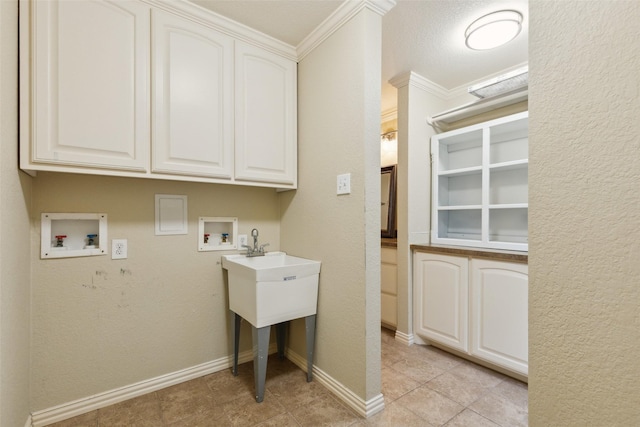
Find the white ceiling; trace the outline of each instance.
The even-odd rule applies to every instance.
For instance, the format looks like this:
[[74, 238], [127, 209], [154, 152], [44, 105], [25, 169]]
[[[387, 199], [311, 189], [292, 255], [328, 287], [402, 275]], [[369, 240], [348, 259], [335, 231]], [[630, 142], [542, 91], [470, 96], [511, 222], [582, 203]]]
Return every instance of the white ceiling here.
[[[528, 0], [397, 0], [397, 5], [382, 18], [382, 112], [396, 107], [396, 90], [387, 83], [392, 77], [412, 71], [450, 91], [518, 67], [526, 63], [528, 59]], [[339, 7], [343, 0], [192, 0], [192, 2], [260, 31], [295, 47], [325, 19]], [[524, 15], [523, 31], [516, 39], [504, 46], [488, 51], [472, 51], [464, 45], [464, 31], [472, 21], [490, 12], [505, 9], [517, 10]]]

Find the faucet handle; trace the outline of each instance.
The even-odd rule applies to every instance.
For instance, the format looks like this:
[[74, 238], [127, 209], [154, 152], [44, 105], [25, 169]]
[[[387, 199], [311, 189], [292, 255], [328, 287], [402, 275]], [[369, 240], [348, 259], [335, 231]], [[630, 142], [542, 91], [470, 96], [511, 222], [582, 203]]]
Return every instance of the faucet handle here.
[[264, 253], [264, 247], [269, 246], [269, 243], [264, 244], [260, 245], [259, 250], [259, 252]]

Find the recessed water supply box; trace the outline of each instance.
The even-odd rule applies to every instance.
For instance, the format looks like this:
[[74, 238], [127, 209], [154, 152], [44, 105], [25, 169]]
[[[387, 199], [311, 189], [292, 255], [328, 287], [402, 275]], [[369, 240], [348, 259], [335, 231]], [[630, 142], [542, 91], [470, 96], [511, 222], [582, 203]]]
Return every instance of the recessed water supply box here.
[[235, 217], [200, 217], [198, 231], [198, 251], [210, 251], [233, 250], [238, 249], [237, 238], [237, 231], [238, 219]]
[[107, 219], [107, 214], [101, 213], [41, 213], [41, 259], [92, 256], [108, 254]]

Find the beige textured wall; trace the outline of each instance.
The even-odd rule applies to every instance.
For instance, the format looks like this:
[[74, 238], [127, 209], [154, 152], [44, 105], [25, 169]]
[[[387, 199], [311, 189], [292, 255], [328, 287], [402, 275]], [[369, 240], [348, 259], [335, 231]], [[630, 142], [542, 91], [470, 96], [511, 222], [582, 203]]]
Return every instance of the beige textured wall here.
[[[315, 365], [364, 399], [368, 399], [380, 393], [380, 264], [379, 175], [380, 155], [379, 142], [380, 108], [379, 71], [380, 67], [380, 16], [364, 10], [301, 61], [298, 68], [299, 190], [281, 194], [282, 218], [282, 249], [293, 254], [322, 261], [319, 292]], [[304, 355], [304, 331], [302, 323], [293, 323], [290, 347], [299, 354]], [[351, 172], [351, 195], [336, 196], [336, 175]]]
[[[33, 244], [31, 260], [33, 272], [32, 313], [33, 340], [32, 349], [32, 410], [39, 410], [225, 357], [231, 353], [227, 292], [220, 263], [221, 251], [197, 252], [197, 221], [199, 216], [230, 216], [239, 218], [239, 232], [247, 235], [254, 226], [259, 229], [261, 242], [270, 243], [269, 250], [278, 250], [280, 232], [278, 198], [275, 190], [235, 186], [51, 173], [40, 173], [34, 180], [33, 197]], [[41, 260], [39, 256], [40, 238], [40, 216], [41, 212], [103, 212], [108, 214], [108, 238], [128, 238], [128, 260], [111, 260], [111, 256]], [[154, 236], [154, 197], [156, 193], [188, 195], [188, 235]], [[243, 349], [250, 349], [251, 339], [246, 327], [243, 338]]]
[[29, 417], [30, 308], [29, 237], [29, 215], [31, 192], [30, 179], [18, 170], [17, 150], [18, 138], [18, 57], [17, 53], [18, 37], [17, 23], [18, 11], [17, 1], [0, 1], [0, 426], [23, 426]]
[[638, 352], [640, 348], [640, 201], [640, 45], [639, 41], [640, 1], [542, 1], [532, 0], [530, 4], [530, 155], [529, 180], [530, 214], [529, 218], [530, 326], [529, 414], [531, 426], [640, 426], [640, 358]]

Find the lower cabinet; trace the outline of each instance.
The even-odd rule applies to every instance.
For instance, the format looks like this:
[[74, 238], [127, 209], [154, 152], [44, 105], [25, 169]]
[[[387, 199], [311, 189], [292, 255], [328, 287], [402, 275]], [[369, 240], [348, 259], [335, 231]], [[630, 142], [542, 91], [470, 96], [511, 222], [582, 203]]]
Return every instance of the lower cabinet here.
[[528, 371], [528, 265], [522, 264], [480, 259], [471, 259], [470, 304], [471, 354], [509, 369], [526, 375]]
[[522, 263], [471, 257], [415, 252], [413, 269], [415, 324], [416, 333], [422, 337], [523, 375], [528, 375], [528, 265]]
[[397, 327], [397, 251], [395, 248], [383, 247], [381, 250], [381, 323], [387, 326]]
[[416, 332], [423, 337], [446, 345], [450, 347], [464, 352], [468, 352], [468, 295], [469, 284], [468, 275], [469, 267], [467, 258], [435, 254], [417, 253], [414, 256], [414, 300], [416, 304]]

